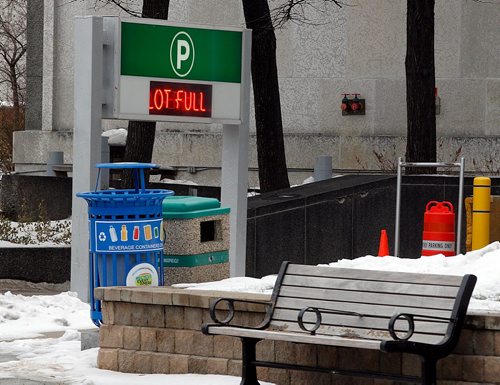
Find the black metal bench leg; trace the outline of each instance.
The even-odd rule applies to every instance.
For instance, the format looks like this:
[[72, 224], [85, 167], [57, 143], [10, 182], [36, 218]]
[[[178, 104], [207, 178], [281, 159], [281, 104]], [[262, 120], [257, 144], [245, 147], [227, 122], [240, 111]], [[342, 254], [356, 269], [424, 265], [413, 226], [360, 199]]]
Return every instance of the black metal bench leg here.
[[437, 360], [430, 358], [428, 358], [422, 357], [422, 371], [421, 373], [422, 385], [436, 385], [437, 380], [436, 379], [437, 376], [436, 373]]
[[240, 385], [259, 385], [257, 378], [256, 367], [253, 362], [256, 360], [256, 343], [260, 340], [251, 338], [241, 338], [242, 342], [242, 379]]

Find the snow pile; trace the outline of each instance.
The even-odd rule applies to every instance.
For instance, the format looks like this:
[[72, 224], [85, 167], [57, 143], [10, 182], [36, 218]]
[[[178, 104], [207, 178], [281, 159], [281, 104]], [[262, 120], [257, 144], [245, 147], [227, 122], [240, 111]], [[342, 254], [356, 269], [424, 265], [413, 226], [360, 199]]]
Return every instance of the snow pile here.
[[[0, 384], [5, 379], [16, 379], [22, 381], [39, 381], [45, 383], [95, 385], [116, 385], [140, 383], [144, 382], [151, 385], [237, 385], [242, 381], [239, 377], [215, 375], [164, 375], [160, 374], [150, 375], [122, 373], [98, 369], [96, 366], [98, 349], [81, 351], [80, 332], [77, 330], [96, 328], [90, 320], [90, 306], [80, 301], [73, 292], [47, 296], [32, 296], [14, 295], [8, 292], [0, 295]], [[43, 332], [54, 332], [59, 330], [64, 334], [58, 338], [39, 338]], [[272, 384], [260, 382], [264, 385]]]
[[[328, 264], [329, 266], [336, 267], [390, 271], [411, 272], [429, 274], [439, 274], [454, 275], [475, 274], [478, 279], [469, 308], [471, 310], [500, 311], [500, 242], [496, 241], [481, 249], [452, 257], [447, 257], [439, 255], [414, 259], [399, 258], [390, 256], [384, 257], [367, 256], [358, 258], [352, 260], [344, 259]], [[217, 290], [238, 292], [271, 293], [277, 276], [267, 276], [261, 279], [245, 277], [241, 278], [232, 278], [220, 281], [196, 284], [181, 284], [175, 286], [185, 288], [203, 290]]]
[[80, 301], [77, 297], [75, 293], [68, 292], [51, 296], [41, 295], [31, 296], [15, 295], [8, 292], [0, 296], [0, 341], [11, 340], [17, 338], [34, 338], [40, 336], [42, 333], [75, 329], [87, 329], [96, 328], [90, 319], [90, 306]]
[[266, 276], [260, 279], [248, 277], [240, 277], [230, 278], [214, 282], [196, 283], [178, 284], [174, 284], [173, 287], [197, 290], [225, 291], [238, 292], [263, 293], [270, 294], [274, 286], [276, 279], [276, 275], [269, 275], [271, 276]]
[[469, 309], [480, 310], [491, 310], [500, 311], [500, 258], [500, 242], [496, 241], [481, 249], [451, 257], [446, 257], [441, 254], [435, 256], [423, 257], [416, 259], [408, 259], [392, 257], [380, 257], [368, 256], [350, 260], [344, 259], [328, 265], [332, 266], [361, 269], [423, 273], [428, 274], [440, 274], [455, 275], [474, 274], [478, 278]]
[[164, 178], [159, 181], [160, 183], [171, 184], [177, 184], [188, 185], [197, 186], [198, 184], [193, 181], [180, 179], [174, 179]]
[[111, 129], [104, 132], [102, 134], [103, 137], [108, 137], [108, 144], [114, 146], [125, 146], [128, 132], [126, 129], [122, 128], [119, 128], [115, 129]]

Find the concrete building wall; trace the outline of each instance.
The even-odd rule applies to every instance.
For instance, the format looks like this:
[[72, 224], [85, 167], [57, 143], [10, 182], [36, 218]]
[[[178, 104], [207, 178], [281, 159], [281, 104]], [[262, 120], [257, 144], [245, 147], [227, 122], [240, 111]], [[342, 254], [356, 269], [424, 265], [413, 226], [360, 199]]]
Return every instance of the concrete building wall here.
[[[284, 28], [276, 31], [282, 108], [288, 166], [292, 168], [312, 168], [317, 155], [332, 155], [334, 168], [365, 169], [389, 169], [405, 151], [406, 119], [405, 61], [406, 41], [406, 2], [387, 0], [362, 0], [351, 6], [337, 7], [331, 4], [323, 8], [306, 10], [307, 23], [290, 23]], [[500, 164], [496, 156], [500, 125], [500, 36], [497, 31], [500, 12], [498, 4], [460, 0], [437, 0], [435, 10], [436, 23], [435, 36], [436, 83], [441, 101], [441, 113], [437, 117], [438, 159], [445, 161], [465, 156], [467, 169], [493, 173], [499, 170]], [[14, 158], [17, 171], [42, 167], [48, 150], [64, 150], [66, 163], [72, 163], [71, 143], [54, 144], [53, 135], [60, 140], [60, 132], [71, 132], [73, 123], [72, 25], [75, 14], [119, 14], [118, 9], [106, 7], [95, 8], [95, 0], [74, 2], [46, 0], [44, 5], [43, 102], [42, 131], [35, 131], [35, 125], [17, 134]], [[220, 166], [221, 132], [218, 125], [176, 124], [158, 125], [153, 161], [166, 166], [202, 166], [216, 167]], [[170, 20], [205, 24], [244, 25], [243, 14], [240, 0], [190, 0], [171, 2]], [[360, 93], [366, 100], [366, 116], [342, 116], [340, 106], [343, 92]], [[218, 183], [218, 171], [206, 171], [182, 176], [199, 182]], [[255, 136], [250, 137], [250, 167], [256, 167]], [[126, 127], [126, 122], [106, 121], [102, 128]], [[305, 174], [291, 173], [292, 183], [300, 182]], [[256, 185], [255, 175], [251, 173], [249, 184]], [[254, 120], [251, 116], [251, 130], [255, 133]]]

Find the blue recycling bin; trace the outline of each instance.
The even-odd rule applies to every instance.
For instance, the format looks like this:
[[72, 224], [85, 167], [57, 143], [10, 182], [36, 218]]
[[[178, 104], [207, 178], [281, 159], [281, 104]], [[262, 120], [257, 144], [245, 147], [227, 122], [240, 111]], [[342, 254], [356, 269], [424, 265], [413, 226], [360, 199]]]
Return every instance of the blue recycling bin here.
[[[88, 204], [89, 236], [89, 261], [90, 265], [89, 278], [91, 319], [99, 327], [102, 321], [101, 302], [94, 297], [94, 291], [95, 287], [120, 286], [154, 286], [163, 285], [163, 257], [164, 235], [162, 224], [162, 202], [164, 198], [173, 194], [172, 190], [150, 189], [145, 189], [145, 170], [159, 167], [158, 165], [149, 163], [121, 162], [123, 163], [105, 163], [97, 164], [98, 172], [95, 192], [80, 192], [75, 195], [86, 200]], [[121, 189], [97, 190], [101, 169], [130, 169], [133, 173], [134, 189]]]

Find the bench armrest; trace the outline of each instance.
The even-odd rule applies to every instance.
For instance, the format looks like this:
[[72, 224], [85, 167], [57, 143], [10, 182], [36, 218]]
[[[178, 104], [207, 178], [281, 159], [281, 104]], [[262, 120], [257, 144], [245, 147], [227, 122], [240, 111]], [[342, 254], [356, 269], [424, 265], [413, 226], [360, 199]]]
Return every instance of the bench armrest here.
[[[265, 301], [258, 301], [244, 300], [229, 298], [222, 297], [211, 302], [209, 309], [209, 313], [212, 320], [215, 324], [209, 326], [227, 326], [243, 328], [256, 329], [262, 329], [266, 328], [269, 324], [271, 316], [272, 308], [272, 303]], [[254, 327], [230, 324], [234, 317], [235, 313], [234, 304], [236, 303], [249, 304], [264, 305], [266, 308], [266, 314], [264, 319], [261, 323]], [[225, 319], [219, 320], [216, 313], [217, 305], [221, 303], [227, 303], [228, 310], [228, 314]]]
[[[440, 317], [434, 316], [428, 316], [416, 315], [408, 313], [399, 313], [392, 316], [389, 322], [388, 330], [393, 340], [398, 341], [407, 341], [411, 338], [414, 333], [415, 329], [415, 320], [419, 321], [436, 320], [446, 321], [449, 323], [455, 323], [457, 319], [451, 318]], [[402, 336], [398, 336], [396, 332], [395, 327], [396, 322], [401, 319], [405, 319], [408, 323], [408, 332]]]

